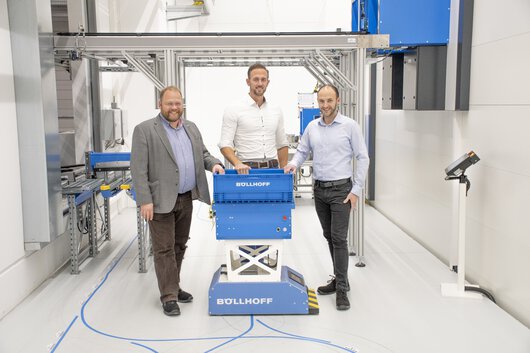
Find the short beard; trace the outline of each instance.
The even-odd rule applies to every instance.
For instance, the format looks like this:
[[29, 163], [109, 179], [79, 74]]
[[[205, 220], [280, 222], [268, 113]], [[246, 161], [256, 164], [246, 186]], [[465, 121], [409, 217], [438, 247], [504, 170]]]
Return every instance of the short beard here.
[[169, 122], [175, 122], [182, 118], [183, 113], [180, 113], [176, 119], [174, 120], [170, 120], [170, 115], [169, 112], [167, 116], [166, 117], [163, 113], [162, 115], [165, 119], [166, 120]]

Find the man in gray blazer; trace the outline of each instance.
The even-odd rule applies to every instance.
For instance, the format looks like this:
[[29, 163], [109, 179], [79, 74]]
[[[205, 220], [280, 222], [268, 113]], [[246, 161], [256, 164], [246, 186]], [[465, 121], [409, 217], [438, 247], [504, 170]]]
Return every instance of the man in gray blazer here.
[[177, 302], [192, 302], [193, 296], [180, 288], [180, 272], [190, 229], [193, 207], [192, 200], [197, 199], [210, 205], [210, 199], [205, 170], [209, 170], [213, 173], [225, 173], [221, 162], [210, 154], [204, 145], [199, 130], [195, 124], [181, 118], [184, 110], [182, 95], [178, 87], [168, 86], [160, 92], [159, 115], [136, 126], [133, 133], [131, 153], [131, 172], [136, 195], [136, 201], [140, 208], [140, 213], [149, 223], [154, 255], [154, 263], [164, 314], [172, 316], [180, 314], [180, 309]]

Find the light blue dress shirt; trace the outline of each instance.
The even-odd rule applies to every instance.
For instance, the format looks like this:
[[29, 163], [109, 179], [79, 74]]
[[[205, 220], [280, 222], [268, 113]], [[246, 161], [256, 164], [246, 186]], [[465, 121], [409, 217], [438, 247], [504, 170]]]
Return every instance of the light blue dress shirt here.
[[176, 128], [171, 127], [168, 121], [159, 113], [159, 117], [165, 129], [172, 148], [173, 154], [177, 163], [179, 174], [179, 188], [178, 193], [181, 194], [190, 191], [195, 188], [196, 184], [195, 169], [192, 146], [191, 141], [182, 124]]
[[[369, 165], [369, 159], [365, 142], [358, 123], [351, 119], [338, 113], [334, 120], [331, 124], [326, 125], [322, 117], [311, 121], [306, 128], [299, 144], [296, 152], [289, 164], [299, 168], [306, 159], [311, 151], [313, 152], [313, 176], [315, 180], [324, 181], [338, 180], [353, 177], [351, 193], [360, 196], [363, 188]], [[353, 157], [357, 162], [354, 174], [352, 163]]]

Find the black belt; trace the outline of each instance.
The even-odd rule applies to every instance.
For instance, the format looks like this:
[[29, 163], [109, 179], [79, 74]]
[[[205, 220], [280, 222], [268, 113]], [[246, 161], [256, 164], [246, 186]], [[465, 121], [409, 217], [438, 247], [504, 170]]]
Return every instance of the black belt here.
[[351, 179], [350, 178], [347, 178], [338, 180], [330, 181], [323, 181], [315, 180], [315, 186], [323, 187], [324, 188], [328, 188], [330, 187], [343, 185], [351, 181]]
[[272, 160], [260, 161], [243, 161], [244, 164], [249, 166], [249, 167], [257, 169], [270, 168], [278, 168], [279, 165], [278, 160], [274, 159], [270, 159]]

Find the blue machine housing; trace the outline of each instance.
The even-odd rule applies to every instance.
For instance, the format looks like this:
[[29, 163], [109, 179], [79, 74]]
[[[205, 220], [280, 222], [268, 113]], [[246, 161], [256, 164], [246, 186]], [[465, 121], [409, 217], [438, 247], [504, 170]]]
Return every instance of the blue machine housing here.
[[352, 4], [352, 32], [358, 32], [386, 34], [390, 34], [390, 45], [394, 47], [407, 46], [436, 45], [447, 45], [449, 37], [450, 0], [354, 0]]
[[320, 117], [320, 109], [318, 108], [301, 108], [299, 114], [300, 114], [299, 119], [300, 117], [300, 137], [304, 132], [308, 124], [315, 119], [316, 119]]
[[222, 266], [213, 276], [209, 292], [209, 315], [235, 315], [258, 314], [309, 314], [307, 287], [305, 285], [302, 275], [286, 266], [282, 266], [281, 282], [220, 282]]
[[216, 215], [216, 231], [217, 239], [221, 240], [242, 239], [290, 239], [292, 235], [291, 228], [291, 211], [294, 207], [294, 203], [262, 203], [228, 204], [216, 204], [214, 207]]

